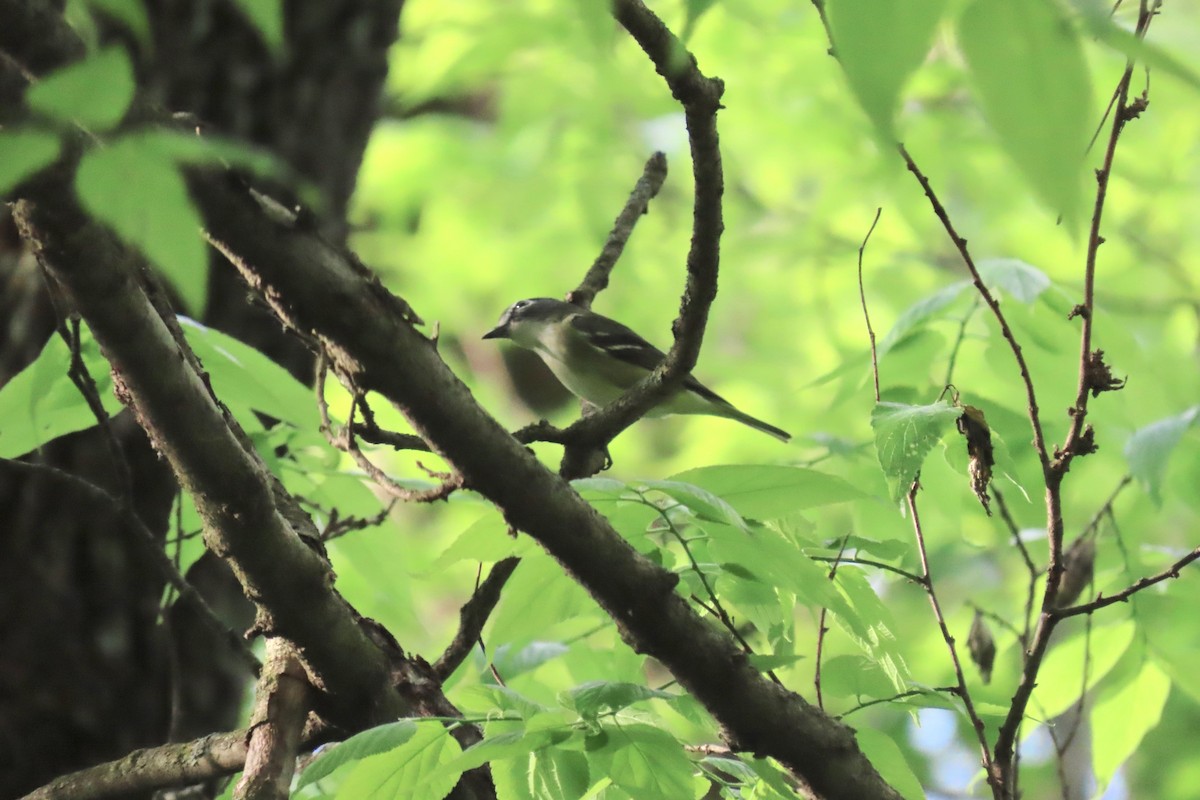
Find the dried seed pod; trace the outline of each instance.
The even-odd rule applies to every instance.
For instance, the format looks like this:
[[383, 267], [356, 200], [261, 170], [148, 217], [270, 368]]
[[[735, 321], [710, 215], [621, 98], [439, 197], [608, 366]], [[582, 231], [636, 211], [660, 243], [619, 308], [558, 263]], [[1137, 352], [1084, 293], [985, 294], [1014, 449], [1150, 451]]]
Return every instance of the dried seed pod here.
[[982, 613], [977, 610], [970, 629], [967, 642], [969, 652], [972, 660], [980, 670], [982, 679], [985, 684], [990, 682], [996, 651], [996, 646], [991, 632], [983, 617]]
[[982, 410], [966, 404], [963, 408], [963, 414], [957, 419], [957, 427], [966, 439], [969, 458], [969, 473], [971, 480], [971, 488], [989, 516], [991, 515], [989, 504], [990, 500], [987, 489], [992, 477], [992, 468], [994, 464], [994, 456], [989, 428]]
[[1065, 552], [1063, 558], [1064, 570], [1060, 579], [1055, 604], [1056, 608], [1064, 608], [1073, 605], [1093, 579], [1096, 548], [1094, 539], [1090, 537], [1083, 537], [1075, 540]]

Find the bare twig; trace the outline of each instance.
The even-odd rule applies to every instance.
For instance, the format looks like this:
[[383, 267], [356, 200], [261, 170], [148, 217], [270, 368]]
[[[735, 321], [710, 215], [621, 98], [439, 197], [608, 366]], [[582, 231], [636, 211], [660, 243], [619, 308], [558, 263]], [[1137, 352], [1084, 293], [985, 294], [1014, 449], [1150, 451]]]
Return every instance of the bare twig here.
[[1183, 568], [1200, 558], [1200, 547], [1197, 547], [1160, 572], [1140, 579], [1126, 589], [1106, 597], [1101, 595], [1091, 602], [1060, 609], [1054, 609], [1047, 612], [1052, 619], [1059, 620], [1083, 614], [1090, 614], [1099, 609], [1121, 602], [1126, 602], [1133, 595], [1163, 581], [1179, 577]]
[[[875, 333], [871, 324], [865, 294], [863, 275], [863, 260], [865, 249], [882, 213], [881, 206], [876, 212], [872, 222], [858, 249], [857, 268], [858, 285], [861, 305], [867, 330], [869, 336], [874, 387], [874, 396], [876, 404], [880, 402], [880, 385]], [[818, 700], [820, 700], [820, 692], [818, 687]], [[824, 609], [822, 615], [822, 622], [824, 617]]]
[[981, 748], [981, 761], [987, 773], [993, 793], [998, 800], [1003, 797], [1001, 786], [994, 782], [991, 766], [992, 758], [987, 740], [984, 723], [976, 711], [966, 683], [965, 675], [958, 656], [954, 637], [950, 632], [937, 597], [929, 567], [926, 544], [916, 501], [919, 483], [914, 482], [906, 497], [922, 567], [922, 584], [928, 597], [941, 633], [951, 658], [957, 681], [956, 693], [962, 701]]
[[993, 486], [992, 491], [998, 507], [1000, 516], [1008, 528], [1018, 551], [1026, 568], [1028, 576], [1026, 595], [1024, 606], [1024, 620], [1020, 637], [1023, 658], [1026, 654], [1032, 627], [1033, 606], [1036, 594], [1036, 586], [1041, 571], [1034, 563], [1028, 550], [1021, 536], [1020, 531], [998, 487]]
[[958, 355], [965, 338], [967, 326], [979, 307], [980, 297], [974, 296], [970, 307], [965, 313], [960, 321], [955, 340], [951, 348], [950, 355], [948, 359], [946, 375], [942, 385], [948, 385], [953, 384], [953, 377]]
[[577, 288], [567, 294], [566, 300], [585, 309], [590, 307], [596, 295], [607, 288], [610, 274], [620, 256], [637, 222], [647, 211], [649, 203], [659, 192], [667, 175], [667, 161], [663, 152], [655, 152], [646, 162], [642, 176], [637, 182], [624, 207], [616, 219], [613, 227], [601, 251]]
[[503, 587], [521, 561], [516, 557], [509, 557], [496, 562], [487, 577], [475, 590], [472, 596], [460, 609], [460, 625], [454, 639], [433, 666], [434, 673], [443, 681], [449, 678], [479, 641], [482, 630], [500, 598]]
[[918, 181], [943, 227], [958, 251], [971, 276], [976, 289], [996, 319], [1002, 334], [1016, 360], [1025, 390], [1027, 402], [1027, 409], [1034, 435], [1034, 445], [1044, 472], [1049, 473], [1050, 458], [1040, 418], [1040, 412], [1030, 371], [1021, 348], [995, 296], [984, 282], [968, 249], [966, 239], [960, 236], [929, 181], [903, 145], [897, 148], [908, 169]]
[[[824, 710], [821, 677], [823, 647], [825, 636], [829, 629], [826, 625], [827, 607], [823, 606], [819, 614], [817, 639], [815, 653], [814, 684], [818, 707]], [[850, 537], [848, 535], [843, 537], [837, 553], [833, 560], [827, 578], [831, 582], [835, 579], [838, 566], [843, 556]], [[861, 247], [860, 249], [859, 269], [860, 293], [862, 288], [861, 273]], [[874, 335], [872, 331], [871, 336], [873, 356], [874, 358]], [[864, 315], [866, 315], [865, 296], [863, 302]], [[877, 393], [876, 398], [878, 402], [878, 382], [876, 382]], [[868, 319], [868, 330], [870, 330], [869, 317]], [[867, 237], [871, 236], [869, 230]], [[876, 222], [879, 213], [877, 211]]]
[[812, 555], [808, 557], [815, 561], [834, 564], [837, 560], [844, 564], [854, 564], [875, 567], [898, 575], [918, 585], [923, 585], [924, 581], [921, 576], [890, 564], [857, 556], [844, 556], [839, 559], [827, 556]]
[[934, 694], [944, 694], [959, 695], [959, 688], [955, 686], [922, 688], [905, 691], [886, 698], [878, 698], [860, 704], [837, 716], [836, 719], [843, 719], [851, 714], [869, 707], [886, 703], [890, 703], [910, 697]]
[[[1062, 551], [1063, 531], [1061, 484], [1074, 456], [1090, 452], [1094, 447], [1090, 426], [1085, 426], [1088, 392], [1096, 390], [1096, 361], [1101, 354], [1090, 349], [1093, 326], [1095, 265], [1098, 249], [1103, 240], [1099, 233], [1101, 219], [1117, 143], [1126, 123], [1142, 112], [1147, 102], [1145, 95], [1129, 103], [1128, 87], [1132, 77], [1133, 62], [1129, 60], [1118, 84], [1118, 102], [1102, 166], [1097, 172], [1098, 189], [1094, 207], [1085, 266], [1084, 302], [1071, 313], [1082, 318], [1079, 381], [1074, 404], [1070, 410], [1071, 424], [1062, 447], [1055, 450], [1053, 462], [1044, 465], [1050, 558], [1040, 616], [1008, 714], [998, 730], [995, 748], [995, 761], [1001, 782], [1010, 783], [1009, 776], [1014, 757], [1017, 734], [1035, 685], [1038, 673], [1056, 623], [1065, 616], [1057, 606], [1057, 594], [1064, 568]], [[1135, 35], [1143, 38], [1154, 13], [1146, 1], [1141, 0]], [[1136, 585], [1128, 590], [1129, 594], [1146, 587]], [[1172, 577], [1169, 573], [1154, 581]]]
[[445, 499], [464, 484], [460, 475], [451, 475], [436, 486], [426, 489], [413, 489], [400, 484], [367, 458], [358, 446], [352, 422], [360, 406], [362, 394], [356, 387], [349, 387], [352, 394], [351, 406], [348, 417], [351, 422], [339, 428], [331, 420], [325, 396], [325, 382], [329, 367], [328, 360], [323, 353], [318, 356], [316, 390], [322, 432], [331, 446], [348, 454], [360, 469], [380, 488], [394, 498], [411, 502], [432, 502]]

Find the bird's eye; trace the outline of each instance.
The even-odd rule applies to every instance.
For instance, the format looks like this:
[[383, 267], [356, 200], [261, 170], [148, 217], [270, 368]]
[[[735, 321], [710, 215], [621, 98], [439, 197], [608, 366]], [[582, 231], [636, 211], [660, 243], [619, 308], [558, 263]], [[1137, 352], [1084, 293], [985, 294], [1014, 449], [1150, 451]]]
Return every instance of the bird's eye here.
[[522, 300], [515, 303], [513, 307], [513, 311], [518, 311], [530, 305], [531, 301], [527, 300]]

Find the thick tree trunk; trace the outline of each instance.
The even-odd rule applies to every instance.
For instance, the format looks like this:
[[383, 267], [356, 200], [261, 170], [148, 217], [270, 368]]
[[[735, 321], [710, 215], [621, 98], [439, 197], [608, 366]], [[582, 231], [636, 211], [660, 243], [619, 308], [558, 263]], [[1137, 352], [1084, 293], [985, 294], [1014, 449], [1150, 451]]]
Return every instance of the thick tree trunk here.
[[[115, 509], [96, 506], [50, 475], [20, 476], [0, 466], [0, 677], [0, 798], [20, 794], [63, 772], [119, 756], [134, 748], [233, 726], [248, 675], [181, 607], [165, 629], [157, 617], [163, 581]], [[149, 0], [153, 46], [135, 53], [143, 96], [169, 110], [188, 112], [217, 133], [257, 143], [281, 157], [322, 192], [325, 204], [319, 221], [326, 236], [338, 241], [346, 234], [345, 214], [366, 140], [378, 112], [389, 44], [394, 40], [401, 0], [342, 0], [286, 4], [284, 52], [272, 54], [233, 3], [216, 0]], [[34, 260], [20, 250], [9, 219], [0, 230], [0, 385], [31, 361], [54, 329], [54, 312]], [[247, 291], [223, 259], [213, 258], [206, 322], [256, 346], [306, 380], [311, 371], [311, 357], [269, 315], [247, 302]], [[166, 536], [176, 485], [165, 464], [151, 451], [141, 430], [122, 415], [112, 425], [131, 470], [136, 510], [153, 532]], [[59, 439], [27, 459], [55, 465], [119, 495], [110, 457], [98, 430]], [[191, 576], [231, 612], [230, 625], [245, 625], [230, 598], [237, 586], [222, 576], [220, 564], [201, 562]], [[7, 52], [37, 73], [53, 66], [37, 63], [35, 40], [0, 43]], [[132, 42], [116, 30], [105, 35]]]

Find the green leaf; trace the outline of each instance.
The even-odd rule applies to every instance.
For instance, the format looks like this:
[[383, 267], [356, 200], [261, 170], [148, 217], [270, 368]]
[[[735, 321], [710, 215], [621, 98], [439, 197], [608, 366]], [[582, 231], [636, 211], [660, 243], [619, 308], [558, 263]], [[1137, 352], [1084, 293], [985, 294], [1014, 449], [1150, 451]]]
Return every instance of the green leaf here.
[[583, 753], [551, 747], [534, 751], [525, 758], [511, 759], [492, 764], [492, 772], [499, 800], [573, 800], [584, 796], [591, 782], [587, 758]]
[[894, 619], [867, 580], [862, 570], [850, 565], [843, 565], [837, 574], [834, 583], [845, 597], [850, 609], [849, 613], [843, 608], [830, 608], [833, 618], [882, 670], [891, 682], [894, 690], [900, 692], [906, 690], [911, 676], [901, 653], [893, 630], [896, 626]]
[[216, 394], [223, 402], [252, 409], [290, 423], [301, 429], [315, 429], [321, 424], [314, 394], [281, 366], [254, 348], [230, 336], [187, 317], [179, 316], [178, 320], [190, 345], [209, 374]]
[[826, 0], [826, 7], [835, 53], [859, 102], [889, 145], [896, 140], [894, 119], [902, 89], [909, 78], [923, 62], [931, 46], [933, 35], [945, 8], [945, 0], [924, 0], [915, 3], [902, 0]]
[[[61, 436], [98, 425], [96, 418], [77, 388], [67, 375], [71, 359], [69, 348], [59, 336], [53, 335], [33, 362], [0, 389], [0, 457], [17, 458]], [[123, 407], [113, 394], [109, 366], [86, 326], [81, 326], [80, 354], [84, 364], [95, 382], [102, 405], [111, 416], [117, 414]]]
[[76, 188], [82, 205], [92, 216], [113, 228], [123, 239], [139, 248], [147, 258], [155, 264], [178, 291], [188, 309], [198, 312], [203, 308], [207, 283], [207, 249], [200, 236], [201, 220], [193, 205], [182, 176], [171, 159], [154, 146], [154, 138], [136, 134], [119, 139], [108, 147], [94, 149], [84, 156], [76, 176]]
[[880, 699], [893, 696], [896, 692], [892, 681], [875, 661], [862, 655], [854, 654], [845, 654], [826, 658], [822, 665], [822, 691], [825, 696], [853, 698], [858, 699]]
[[[1117, 664], [1132, 642], [1136, 626], [1132, 620], [1124, 620], [1111, 625], [1092, 629], [1091, 633], [1081, 630], [1065, 641], [1059, 641], [1048, 654], [1038, 674], [1038, 682], [1031, 699], [1031, 711], [1048, 720], [1064, 712], [1078, 700], [1081, 692], [1094, 686]], [[1086, 673], [1086, 688], [1083, 679]]]
[[752, 666], [761, 671], [765, 671], [777, 669], [789, 666], [805, 658], [805, 656], [793, 654], [750, 654], [748, 659]]
[[977, 266], [980, 276], [989, 288], [997, 286], [1010, 296], [1026, 304], [1032, 304], [1051, 284], [1050, 279], [1041, 270], [1018, 259], [1006, 258], [981, 260]]
[[623, 724], [603, 727], [607, 737], [603, 745], [589, 752], [588, 757], [595, 771], [607, 776], [617, 786], [636, 798], [692, 798], [692, 762], [684, 753], [678, 741], [667, 732], [644, 724]]
[[149, 43], [151, 34], [149, 21], [145, 8], [144, 0], [87, 0], [88, 5], [96, 12], [100, 12], [124, 24], [129, 31], [133, 33], [139, 42], [144, 45]]
[[531, 540], [526, 537], [516, 537], [509, 535], [507, 524], [499, 514], [493, 511], [476, 520], [461, 533], [432, 564], [430, 572], [440, 572], [450, 565], [463, 560], [493, 563], [512, 555], [518, 555], [532, 547]]
[[85, 60], [55, 71], [26, 91], [25, 99], [31, 109], [64, 122], [77, 123], [96, 132], [103, 132], [116, 126], [124, 117], [133, 99], [136, 88], [132, 66], [127, 53], [120, 47], [110, 47], [99, 51]]
[[285, 40], [284, 13], [283, 0], [235, 0], [236, 4], [258, 32], [269, 49], [277, 56], [282, 52]]
[[507, 679], [533, 670], [547, 662], [565, 655], [570, 650], [564, 643], [552, 641], [534, 641], [514, 651], [510, 645], [505, 644], [495, 648], [493, 660], [498, 672]]
[[643, 485], [646, 489], [657, 491], [667, 495], [692, 511], [700, 519], [724, 524], [741, 529], [746, 529], [746, 523], [733, 507], [720, 497], [695, 485], [674, 480], [646, 481]]
[[1131, 474], [1141, 482], [1152, 499], [1161, 505], [1160, 492], [1169, 458], [1185, 432], [1200, 420], [1200, 405], [1196, 405], [1177, 415], [1153, 422], [1135, 431], [1126, 444], [1124, 452]]
[[718, 497], [746, 517], [757, 519], [776, 519], [794, 512], [829, 504], [859, 499], [868, 495], [843, 479], [811, 469], [778, 465], [720, 465], [687, 470], [672, 476], [670, 480], [699, 487]]
[[29, 129], [0, 130], [0, 195], [4, 195], [26, 179], [56, 161], [62, 148], [58, 135], [49, 132]]
[[370, 798], [374, 800], [442, 800], [457, 783], [460, 772], [442, 768], [461, 753], [461, 747], [440, 722], [429, 721], [417, 726], [417, 731], [405, 742], [387, 752], [365, 758], [356, 763], [343, 783], [339, 786], [336, 797], [351, 800]]
[[871, 420], [879, 462], [885, 475], [892, 484], [892, 500], [898, 500], [905, 495], [916, 478], [927, 455], [961, 414], [961, 410], [943, 402], [926, 405], [909, 405], [882, 401], [874, 407]]
[[764, 584], [797, 594], [798, 600], [812, 607], [828, 606], [852, 615], [850, 607], [827, 578], [828, 567], [816, 563], [776, 531], [765, 528], [757, 528], [749, 534], [730, 527], [714, 523], [705, 523], [701, 526], [708, 536], [708, 546], [714, 560], [739, 565]]
[[583, 719], [594, 719], [605, 710], [616, 712], [634, 703], [650, 699], [673, 699], [673, 694], [637, 684], [624, 682], [590, 681], [563, 692], [562, 701], [564, 705], [575, 710]]
[[899, 747], [887, 734], [873, 728], [865, 726], [856, 730], [855, 734], [860, 748], [885, 781], [898, 791], [905, 800], [924, 800], [925, 794], [920, 783]]
[[881, 361], [885, 355], [913, 331], [918, 329], [957, 299], [966, 288], [972, 286], [971, 281], [959, 281], [943, 288], [931, 295], [915, 303], [903, 312], [877, 347], [877, 356]]
[[1149, 42], [1117, 24], [1108, 12], [1099, 13], [1099, 7], [1088, 4], [1079, 4], [1088, 33], [1116, 51], [1156, 72], [1161, 72], [1179, 79], [1194, 90], [1200, 90], [1200, 74], [1172, 54], [1153, 43]]
[[992, 126], [1010, 157], [1015, 161], [1037, 194], [1073, 228], [1080, 219], [1085, 150], [1093, 121], [1089, 75], [1077, 33], [1053, 3], [1042, 0], [976, 0], [964, 11], [959, 24], [959, 40], [980, 98]]
[[1093, 766], [1101, 789], [1111, 781], [1117, 769], [1137, 750], [1147, 733], [1159, 724], [1171, 687], [1171, 680], [1154, 661], [1146, 660], [1138, 672], [1115, 686], [1103, 686], [1091, 711]]
[[412, 720], [402, 720], [371, 728], [325, 750], [300, 774], [296, 784], [296, 791], [328, 776], [339, 767], [368, 757], [389, 751], [409, 741], [417, 733], [417, 723]]

